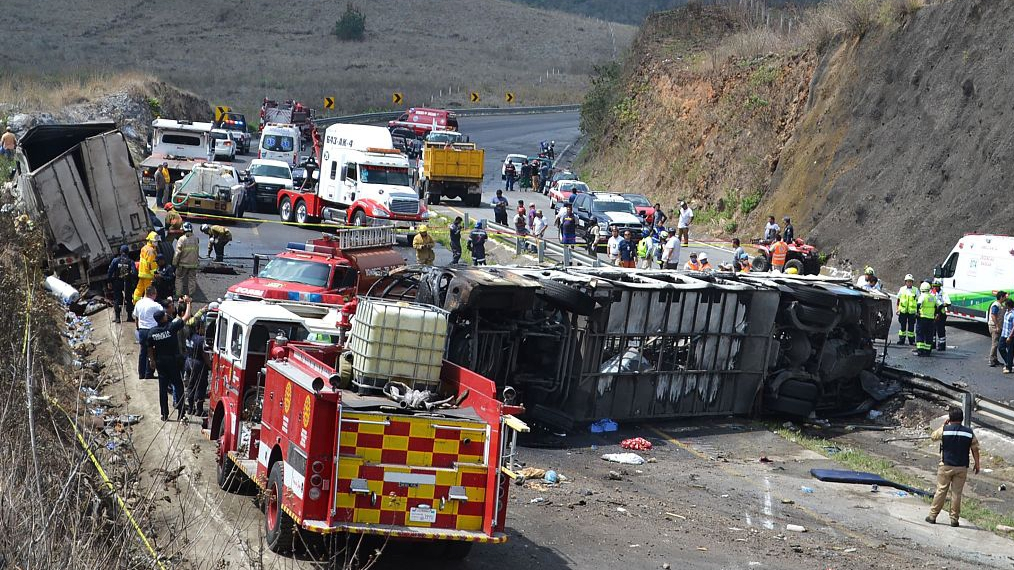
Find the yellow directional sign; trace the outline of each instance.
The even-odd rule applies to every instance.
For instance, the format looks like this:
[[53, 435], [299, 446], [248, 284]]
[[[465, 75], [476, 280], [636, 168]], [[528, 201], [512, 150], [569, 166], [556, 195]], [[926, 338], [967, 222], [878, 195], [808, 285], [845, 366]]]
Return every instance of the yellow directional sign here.
[[324, 100], [324, 107], [327, 109], [334, 109], [335, 104], [335, 100], [334, 97], [325, 97]]
[[227, 106], [215, 106], [215, 121], [217, 122], [223, 120], [223, 116], [227, 113], [231, 112], [231, 107]]
[[508, 103], [513, 103], [515, 98], [515, 97], [514, 93], [510, 92], [506, 92], [505, 95], [505, 101]]
[[399, 92], [394, 92], [392, 95], [392, 100], [393, 104], [398, 105], [402, 104], [403, 100], [403, 94]]
[[474, 103], [479, 102], [481, 99], [480, 94], [477, 92], [471, 92], [470, 95], [470, 101]]

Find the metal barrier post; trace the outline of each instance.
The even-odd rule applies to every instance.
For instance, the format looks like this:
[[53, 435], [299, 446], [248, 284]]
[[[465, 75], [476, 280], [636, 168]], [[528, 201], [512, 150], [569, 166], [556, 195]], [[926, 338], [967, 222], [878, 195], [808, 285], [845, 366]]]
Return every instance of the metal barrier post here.
[[571, 248], [567, 245], [563, 245], [563, 265], [569, 267], [571, 264]]
[[463, 228], [467, 228], [471, 227], [470, 221], [470, 217], [468, 212], [465, 212], [463, 218]]
[[969, 392], [964, 392], [962, 396], [963, 424], [966, 428], [971, 426], [971, 420], [974, 398], [973, 394]]
[[516, 255], [521, 255], [524, 251], [524, 237], [520, 235], [516, 237]]
[[538, 262], [541, 264], [545, 262], [545, 240], [538, 240], [537, 245]]

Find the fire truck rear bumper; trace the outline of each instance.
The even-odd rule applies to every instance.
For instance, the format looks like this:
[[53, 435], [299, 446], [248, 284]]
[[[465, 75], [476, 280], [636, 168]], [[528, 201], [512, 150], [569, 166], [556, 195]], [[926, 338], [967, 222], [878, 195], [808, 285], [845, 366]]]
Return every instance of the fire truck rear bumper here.
[[348, 533], [385, 536], [402, 540], [444, 540], [486, 543], [506, 543], [507, 534], [500, 532], [491, 535], [480, 532], [421, 527], [417, 528], [389, 525], [357, 523], [340, 523], [332, 526], [323, 521], [304, 520], [302, 525], [311, 532], [325, 533], [344, 532]]

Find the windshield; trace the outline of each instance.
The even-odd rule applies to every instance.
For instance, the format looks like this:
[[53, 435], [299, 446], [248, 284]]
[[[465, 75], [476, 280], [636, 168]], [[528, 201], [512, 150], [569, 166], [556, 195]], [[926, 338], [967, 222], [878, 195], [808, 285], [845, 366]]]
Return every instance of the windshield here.
[[211, 136], [216, 139], [221, 140], [227, 139], [229, 138], [227, 133], [217, 132], [212, 131]]
[[595, 201], [593, 204], [594, 211], [599, 212], [625, 212], [633, 214], [636, 213], [633, 206], [630, 202], [617, 200], [615, 201]]
[[461, 142], [462, 138], [461, 134], [439, 133], [432, 133], [426, 136], [427, 142], [436, 143], [456, 143]]
[[407, 168], [392, 167], [369, 165], [360, 165], [360, 181], [364, 183], [373, 184], [383, 184], [401, 186], [411, 186], [411, 180]]
[[251, 176], [260, 176], [287, 179], [291, 179], [291, 171], [287, 167], [264, 164], [255, 164], [250, 167], [249, 172]]
[[261, 145], [262, 149], [270, 151], [287, 152], [293, 151], [294, 145], [294, 141], [293, 137], [287, 136], [264, 134]]
[[583, 183], [577, 182], [564, 182], [559, 185], [560, 190], [563, 192], [573, 192], [576, 190], [579, 192], [587, 193], [589, 190], [587, 185]]
[[636, 194], [623, 194], [624, 198], [626, 199], [636, 206], [649, 207], [652, 206], [646, 197]]
[[319, 287], [326, 287], [330, 274], [330, 264], [284, 258], [274, 258], [262, 269], [257, 277]]

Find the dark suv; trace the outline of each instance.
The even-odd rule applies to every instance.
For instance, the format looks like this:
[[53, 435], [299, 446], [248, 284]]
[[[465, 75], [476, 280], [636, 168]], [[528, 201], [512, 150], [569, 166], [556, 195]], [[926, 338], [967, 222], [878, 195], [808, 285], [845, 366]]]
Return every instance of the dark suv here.
[[573, 203], [573, 209], [577, 222], [576, 237], [582, 239], [588, 244], [589, 248], [604, 249], [612, 228], [616, 227], [622, 235], [625, 230], [631, 230], [639, 240], [643, 229], [642, 221], [637, 215], [633, 204], [625, 199], [621, 195], [613, 193], [595, 192], [577, 194]]

